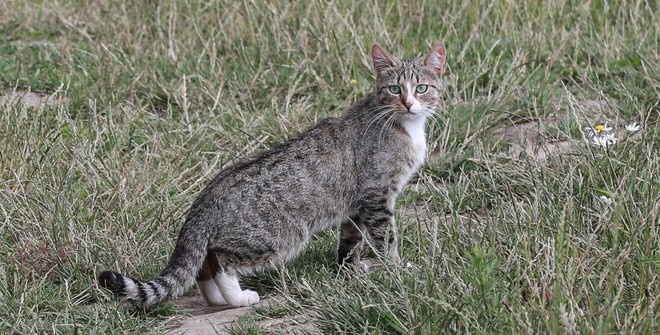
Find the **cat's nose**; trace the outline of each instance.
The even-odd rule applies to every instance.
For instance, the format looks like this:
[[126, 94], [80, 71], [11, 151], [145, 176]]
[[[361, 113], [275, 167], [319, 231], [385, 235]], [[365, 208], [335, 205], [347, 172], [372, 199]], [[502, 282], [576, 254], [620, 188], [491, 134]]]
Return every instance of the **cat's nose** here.
[[405, 106], [407, 110], [410, 110], [412, 106], [412, 103], [405, 101], [402, 102], [404, 106]]

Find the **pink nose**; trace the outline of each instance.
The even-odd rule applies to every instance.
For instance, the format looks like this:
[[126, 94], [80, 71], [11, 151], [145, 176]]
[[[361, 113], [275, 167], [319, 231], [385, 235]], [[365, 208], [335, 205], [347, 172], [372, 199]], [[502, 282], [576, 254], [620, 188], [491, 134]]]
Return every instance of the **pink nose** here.
[[412, 103], [406, 102], [408, 101], [404, 101], [402, 102], [403, 104], [406, 108], [406, 109], [410, 110], [411, 106], [412, 108]]

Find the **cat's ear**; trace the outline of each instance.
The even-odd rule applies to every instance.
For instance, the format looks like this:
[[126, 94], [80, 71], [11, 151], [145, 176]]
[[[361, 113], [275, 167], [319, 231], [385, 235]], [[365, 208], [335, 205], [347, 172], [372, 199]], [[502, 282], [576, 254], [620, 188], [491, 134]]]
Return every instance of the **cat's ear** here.
[[446, 52], [444, 44], [440, 43], [433, 46], [427, 55], [424, 59], [422, 63], [423, 65], [431, 67], [435, 71], [437, 75], [441, 75], [444, 71], [445, 68]]
[[382, 74], [382, 72], [390, 68], [395, 67], [395, 62], [382, 48], [377, 45], [373, 45], [371, 53], [375, 71], [378, 76]]

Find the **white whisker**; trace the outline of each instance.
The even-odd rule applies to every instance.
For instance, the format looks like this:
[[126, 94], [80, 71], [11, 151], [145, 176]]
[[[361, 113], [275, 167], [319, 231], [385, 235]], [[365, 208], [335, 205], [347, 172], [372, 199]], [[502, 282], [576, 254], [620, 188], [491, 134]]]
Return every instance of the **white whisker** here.
[[379, 133], [378, 140], [378, 144], [379, 146], [382, 140], [382, 136], [385, 129], [387, 129], [391, 128], [395, 120], [396, 116], [396, 112], [392, 113], [391, 113], [382, 126], [381, 124], [381, 129]]
[[383, 106], [378, 106], [367, 111], [367, 115], [370, 119], [363, 133], [363, 138], [371, 127], [378, 122], [386, 118], [391, 118], [396, 113], [392, 105], [387, 105]]

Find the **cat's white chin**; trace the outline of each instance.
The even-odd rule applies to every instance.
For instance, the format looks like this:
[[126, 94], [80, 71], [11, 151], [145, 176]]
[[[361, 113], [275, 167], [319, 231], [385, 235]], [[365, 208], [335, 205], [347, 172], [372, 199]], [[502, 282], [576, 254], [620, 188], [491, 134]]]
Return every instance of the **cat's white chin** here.
[[424, 122], [428, 116], [424, 111], [420, 110], [414, 110], [412, 109], [407, 111], [398, 113], [397, 117], [399, 121], [403, 124], [403, 123], [416, 122]]

